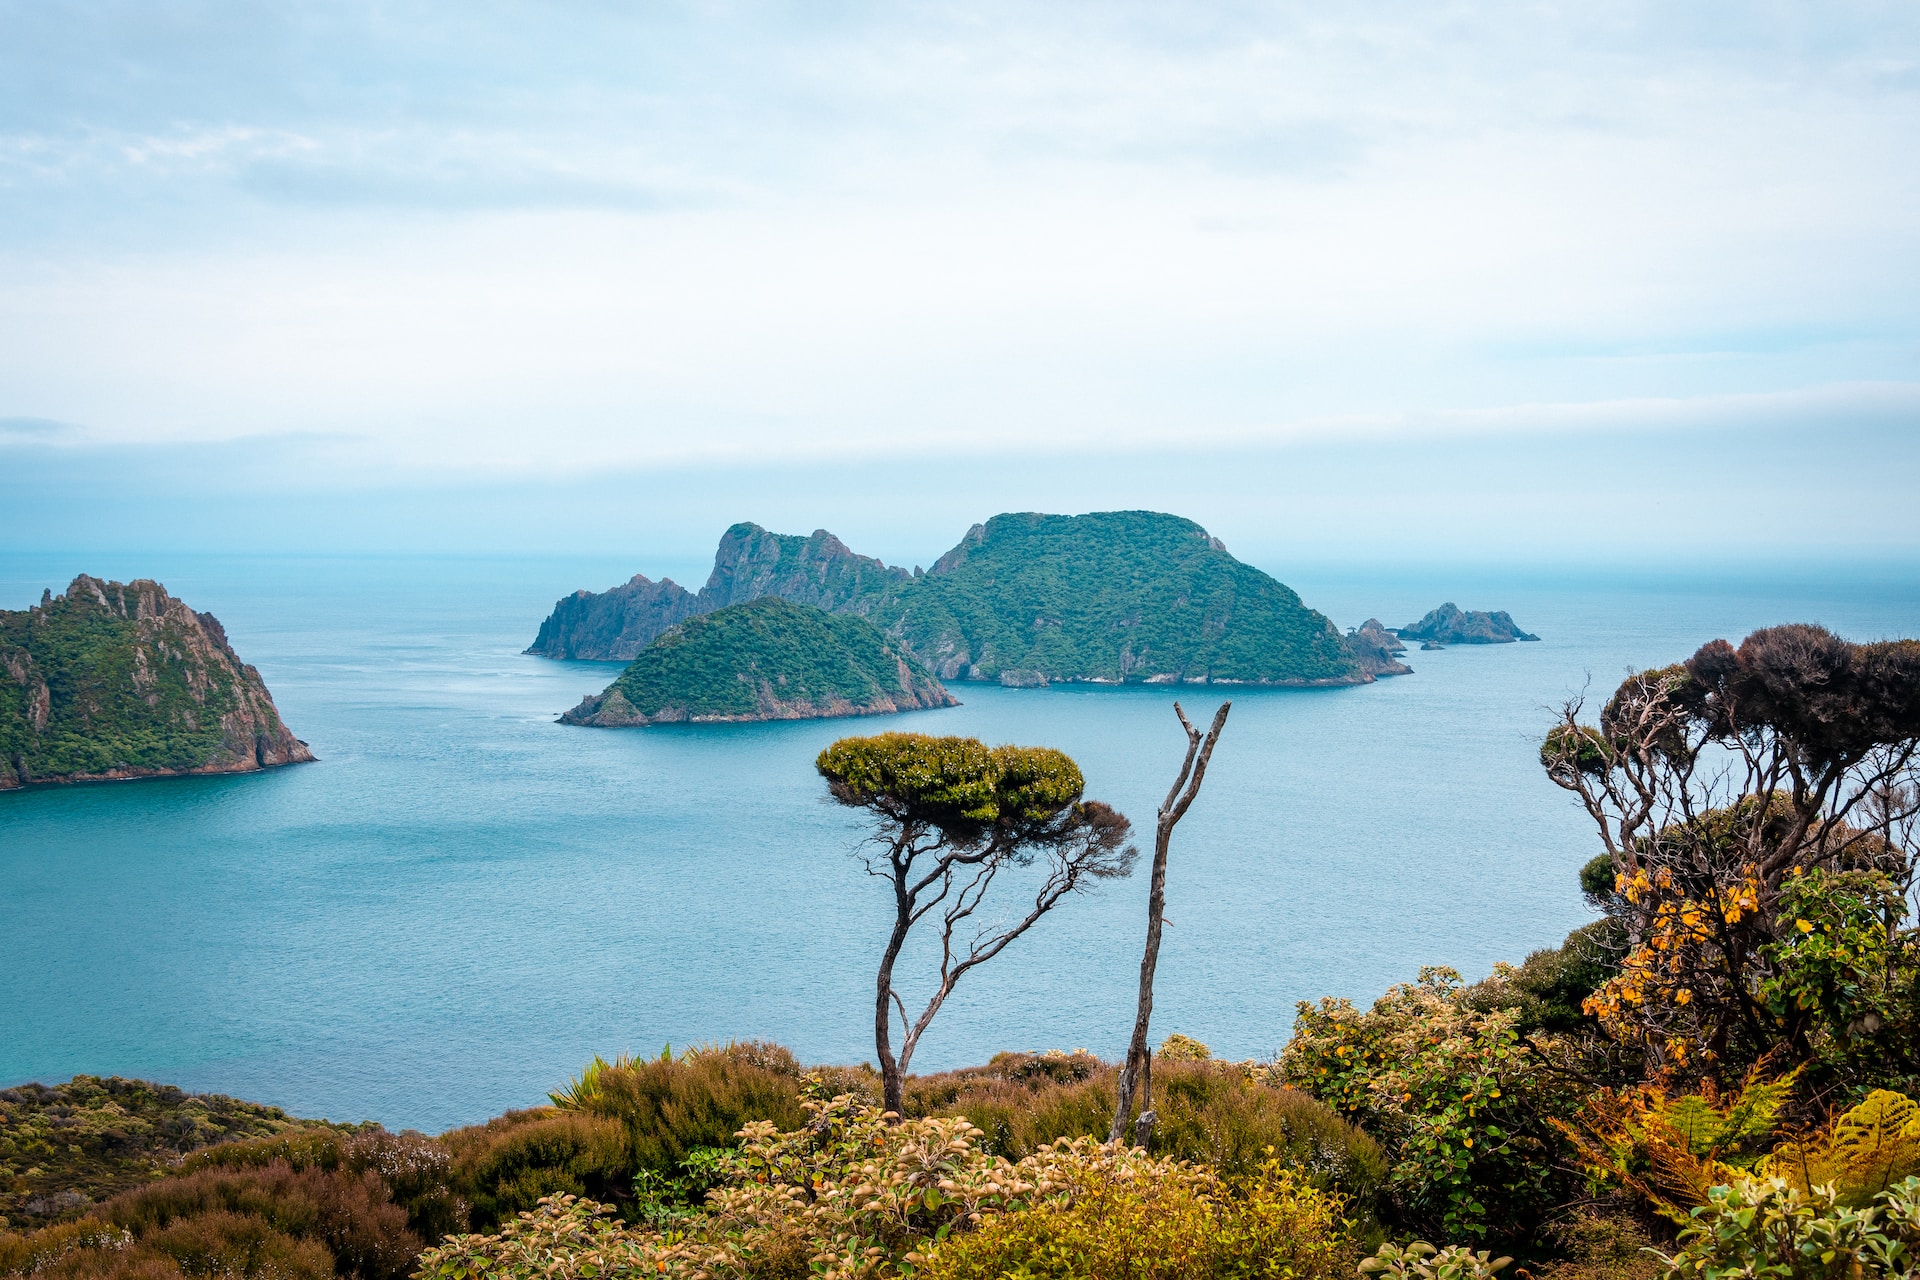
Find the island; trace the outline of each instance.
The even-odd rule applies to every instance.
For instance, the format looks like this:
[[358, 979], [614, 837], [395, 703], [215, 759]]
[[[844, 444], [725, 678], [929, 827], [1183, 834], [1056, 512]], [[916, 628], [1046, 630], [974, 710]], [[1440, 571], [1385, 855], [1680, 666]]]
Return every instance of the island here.
[[1464, 611], [1452, 602], [1447, 602], [1415, 623], [1397, 630], [1400, 638], [1424, 641], [1423, 648], [1435, 648], [1453, 644], [1500, 644], [1518, 641], [1537, 642], [1540, 637], [1522, 631], [1506, 611]]
[[558, 602], [528, 652], [555, 658], [625, 660], [642, 652], [655, 636], [688, 619], [767, 595], [869, 620], [940, 680], [978, 680], [1029, 688], [1062, 681], [1105, 683], [1216, 683], [1299, 687], [1364, 684], [1401, 666], [1355, 644], [1283, 583], [1237, 559], [1200, 525], [1180, 517], [1145, 510], [1070, 516], [1013, 512], [976, 525], [928, 570], [909, 570], [856, 554], [825, 529], [806, 537], [776, 534], [746, 522], [723, 535], [708, 582], [698, 593], [641, 576], [604, 594], [580, 591]]
[[0, 790], [40, 784], [242, 772], [313, 760], [313, 754], [286, 727], [260, 675], [235, 654], [219, 621], [210, 613], [197, 613], [150, 579], [121, 584], [81, 574], [58, 598], [47, 592], [33, 609], [0, 612]]
[[1376, 618], [1370, 618], [1359, 627], [1348, 632], [1347, 641], [1366, 670], [1377, 677], [1411, 674], [1413, 669], [1398, 660], [1398, 655], [1406, 652], [1406, 647], [1394, 632]]
[[689, 618], [658, 636], [603, 693], [589, 696], [559, 719], [562, 723], [598, 727], [630, 727], [666, 723], [750, 722], [883, 714], [958, 705], [942, 684], [902, 647], [869, 621], [770, 595]]

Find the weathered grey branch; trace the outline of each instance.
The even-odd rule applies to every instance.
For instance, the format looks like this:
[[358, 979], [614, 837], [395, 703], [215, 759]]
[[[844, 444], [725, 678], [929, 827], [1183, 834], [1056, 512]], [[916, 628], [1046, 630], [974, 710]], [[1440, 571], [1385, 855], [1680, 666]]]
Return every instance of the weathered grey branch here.
[[1153, 996], [1153, 988], [1164, 920], [1166, 870], [1172, 832], [1199, 792], [1212, 753], [1226, 721], [1232, 703], [1222, 702], [1205, 736], [1191, 725], [1177, 701], [1173, 707], [1189, 742], [1181, 769], [1157, 814], [1155, 847], [1149, 895], [1147, 936], [1141, 967], [1136, 1020], [1126, 1058], [1119, 1076], [1116, 1113], [1110, 1129], [1109, 1142], [1120, 1142], [1125, 1134], [1136, 1082], [1145, 1065]]

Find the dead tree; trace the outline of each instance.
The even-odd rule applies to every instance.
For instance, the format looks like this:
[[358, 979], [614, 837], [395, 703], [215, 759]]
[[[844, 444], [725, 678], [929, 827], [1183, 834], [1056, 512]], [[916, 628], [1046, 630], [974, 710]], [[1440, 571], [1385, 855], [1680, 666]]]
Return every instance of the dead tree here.
[[[875, 1036], [887, 1111], [901, 1113], [906, 1072], [916, 1048], [945, 1000], [968, 971], [996, 956], [1067, 896], [1101, 880], [1130, 874], [1137, 856], [1128, 819], [1102, 802], [1082, 800], [1083, 777], [1071, 758], [1053, 749], [1004, 746], [989, 749], [975, 739], [889, 734], [840, 740], [815, 761], [835, 800], [879, 819], [866, 860], [867, 872], [890, 882], [896, 914], [876, 977]], [[896, 984], [895, 967], [913, 928], [931, 915], [938, 920], [940, 958], [933, 992], [917, 1016], [910, 1014]], [[1045, 858], [1046, 872], [1027, 911], [1010, 923], [974, 924], [975, 916], [1000, 872]], [[892, 1047], [892, 1018], [897, 1011], [903, 1032], [898, 1051]]]
[[[1141, 966], [1136, 1020], [1124, 1065], [1119, 1075], [1117, 1108], [1108, 1140], [1116, 1143], [1123, 1138], [1137, 1080], [1148, 1067], [1148, 1035], [1153, 999], [1153, 987], [1164, 921], [1164, 902], [1167, 861], [1172, 832], [1198, 794], [1212, 753], [1226, 721], [1232, 703], [1223, 701], [1204, 737], [1189, 721], [1177, 701], [1173, 707], [1189, 740], [1182, 768], [1158, 811], [1148, 907], [1148, 928]], [[1150, 1119], [1140, 1132], [1143, 1139], [1150, 1128]]]

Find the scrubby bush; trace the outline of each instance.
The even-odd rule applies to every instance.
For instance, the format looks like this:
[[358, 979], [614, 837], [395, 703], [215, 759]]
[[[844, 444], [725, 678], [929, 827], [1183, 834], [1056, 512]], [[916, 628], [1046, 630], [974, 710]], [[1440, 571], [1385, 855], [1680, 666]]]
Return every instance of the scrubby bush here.
[[1514, 1010], [1475, 1008], [1457, 971], [1428, 967], [1416, 983], [1392, 987], [1364, 1014], [1342, 999], [1300, 1004], [1294, 1036], [1282, 1053], [1283, 1076], [1358, 1122], [1386, 1147], [1389, 1186], [1400, 1221], [1454, 1240], [1506, 1238], [1535, 1229], [1565, 1196], [1553, 1173], [1562, 1138], [1550, 1121], [1573, 1114], [1579, 1094], [1517, 1030]]
[[200, 1169], [260, 1167], [279, 1161], [296, 1170], [315, 1169], [330, 1173], [375, 1174], [386, 1186], [393, 1202], [406, 1212], [409, 1226], [422, 1240], [435, 1240], [445, 1234], [468, 1229], [468, 1207], [454, 1183], [452, 1156], [442, 1142], [413, 1131], [393, 1134], [375, 1126], [357, 1129], [325, 1128], [295, 1130], [271, 1137], [228, 1143], [197, 1152], [183, 1161], [182, 1170], [190, 1173]]
[[204, 1168], [114, 1197], [85, 1219], [27, 1234], [0, 1236], [0, 1274], [59, 1277], [63, 1280], [173, 1280], [183, 1276], [213, 1276], [268, 1280], [316, 1280], [336, 1276], [365, 1280], [399, 1280], [410, 1273], [422, 1244], [377, 1174], [293, 1168], [282, 1160], [261, 1165]]
[[626, 1125], [608, 1116], [542, 1109], [509, 1112], [482, 1125], [455, 1131], [441, 1138], [452, 1158], [452, 1177], [467, 1203], [470, 1226], [483, 1231], [515, 1214], [531, 1210], [544, 1198], [557, 1195], [588, 1196], [603, 1202], [629, 1203], [636, 1167]]
[[1230, 1184], [1205, 1167], [1166, 1162], [1124, 1170], [1096, 1159], [1071, 1167], [1067, 1189], [1027, 1211], [1001, 1214], [970, 1233], [955, 1234], [932, 1248], [918, 1274], [930, 1280], [1078, 1280], [1082, 1277], [1127, 1280], [1167, 1277], [1286, 1277], [1297, 1280], [1350, 1275], [1358, 1252], [1342, 1223], [1342, 1198], [1321, 1192], [1270, 1161], [1253, 1178]]
[[738, 1132], [751, 1121], [764, 1120], [788, 1129], [803, 1119], [799, 1104], [804, 1072], [785, 1047], [749, 1041], [691, 1050], [676, 1058], [667, 1053], [651, 1061], [621, 1057], [611, 1064], [597, 1058], [575, 1083], [551, 1096], [559, 1110], [615, 1119], [625, 1127], [635, 1169], [674, 1169], [696, 1148], [733, 1146]]
[[959, 1118], [931, 1117], [892, 1123], [868, 1103], [845, 1095], [828, 1103], [806, 1100], [807, 1124], [783, 1134], [764, 1121], [750, 1125], [704, 1215], [677, 1221], [666, 1231], [610, 1222], [604, 1208], [564, 1196], [550, 1198], [492, 1236], [458, 1236], [421, 1256], [422, 1280], [636, 1280], [643, 1276], [820, 1276], [825, 1280], [862, 1280], [912, 1269], [939, 1275], [1263, 1275], [1330, 1276], [1350, 1269], [1356, 1253], [1342, 1221], [1343, 1202], [1270, 1162], [1249, 1179], [1229, 1180], [1209, 1169], [1081, 1139], [1060, 1141], [1015, 1163], [982, 1150], [979, 1130]]
[[[1153, 1155], [1208, 1164], [1226, 1178], [1249, 1176], [1274, 1157], [1324, 1190], [1339, 1189], [1365, 1214], [1387, 1173], [1380, 1144], [1318, 1100], [1294, 1088], [1261, 1083], [1238, 1064], [1189, 1059], [1155, 1064], [1153, 1101], [1158, 1118], [1152, 1141]], [[1040, 1055], [1000, 1054], [986, 1066], [909, 1080], [905, 1096], [908, 1116], [964, 1116], [983, 1131], [982, 1147], [1014, 1161], [1024, 1158], [1063, 1138], [1105, 1139], [1114, 1109], [1117, 1069], [1085, 1053]]]

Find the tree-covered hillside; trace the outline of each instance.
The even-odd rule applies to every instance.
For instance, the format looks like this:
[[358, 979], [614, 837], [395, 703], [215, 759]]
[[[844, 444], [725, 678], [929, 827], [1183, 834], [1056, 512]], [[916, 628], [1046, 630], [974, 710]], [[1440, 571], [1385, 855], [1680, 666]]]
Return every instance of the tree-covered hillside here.
[[612, 727], [668, 722], [792, 719], [874, 714], [955, 704], [938, 682], [900, 646], [863, 618], [832, 614], [773, 596], [765, 597], [690, 619], [657, 638], [604, 693], [585, 700], [562, 718], [565, 723]]
[[1150, 681], [1203, 680], [1282, 684], [1357, 683], [1366, 679], [1350, 647], [1327, 618], [1305, 606], [1296, 593], [1268, 575], [1235, 559], [1199, 525], [1178, 516], [1131, 510], [1073, 517], [1027, 513], [999, 516], [975, 528], [928, 572], [873, 608], [869, 614], [944, 678], [1001, 679], [1012, 684], [1050, 680]]
[[627, 659], [683, 618], [768, 595], [873, 619], [945, 679], [996, 679], [1024, 685], [1056, 680], [1207, 680], [1299, 685], [1358, 683], [1399, 670], [1396, 663], [1372, 663], [1285, 585], [1234, 558], [1198, 524], [1172, 515], [1134, 510], [1069, 517], [1028, 513], [999, 516], [975, 528], [925, 575], [857, 555], [825, 530], [803, 537], [774, 534], [754, 524], [736, 524], [722, 537], [711, 578], [696, 598], [674, 584], [639, 579], [605, 593], [579, 592], [559, 602], [530, 651], [555, 658]]
[[238, 659], [213, 615], [196, 613], [155, 582], [112, 583], [81, 575], [62, 597], [45, 596], [39, 606], [23, 611], [0, 611], [0, 789], [38, 781], [69, 781], [196, 772], [235, 772], [312, 759], [308, 749], [287, 731], [258, 672]]

